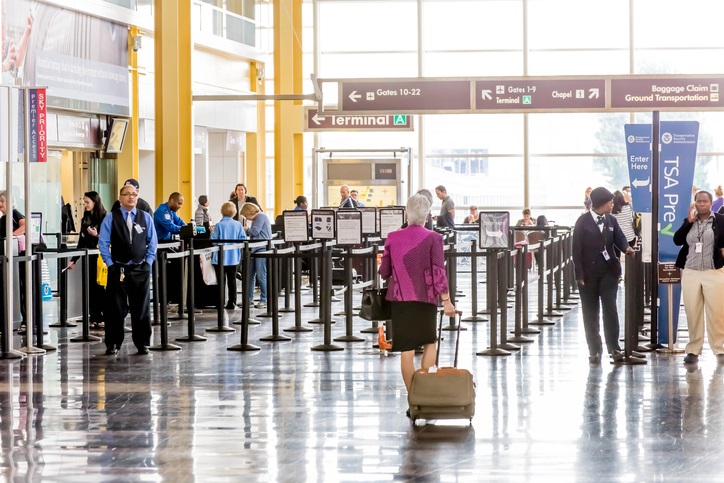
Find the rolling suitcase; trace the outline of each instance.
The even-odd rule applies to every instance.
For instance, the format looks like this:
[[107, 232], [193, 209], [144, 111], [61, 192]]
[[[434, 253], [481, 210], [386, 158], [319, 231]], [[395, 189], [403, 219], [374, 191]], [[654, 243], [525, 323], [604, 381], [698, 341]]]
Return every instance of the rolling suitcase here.
[[419, 369], [413, 375], [408, 397], [410, 416], [414, 424], [417, 419], [467, 419], [472, 421], [475, 409], [475, 386], [472, 375], [468, 370], [457, 368], [460, 334], [459, 328], [462, 311], [455, 311], [459, 317], [454, 362], [454, 367], [438, 367], [442, 329], [443, 314], [441, 310], [440, 314], [438, 343], [435, 366], [437, 369]]

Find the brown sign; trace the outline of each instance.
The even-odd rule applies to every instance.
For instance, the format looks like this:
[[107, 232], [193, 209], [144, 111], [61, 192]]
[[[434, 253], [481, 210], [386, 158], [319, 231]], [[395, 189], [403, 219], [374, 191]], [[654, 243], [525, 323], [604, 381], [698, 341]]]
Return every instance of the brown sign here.
[[382, 114], [376, 115], [354, 114], [335, 114], [331, 111], [320, 114], [316, 108], [311, 108], [307, 107], [305, 110], [305, 131], [413, 131], [412, 116], [405, 114]]
[[677, 284], [681, 283], [681, 272], [679, 268], [672, 262], [660, 262], [658, 265], [658, 278], [659, 284]]
[[391, 111], [403, 113], [432, 113], [438, 111], [471, 111], [471, 101], [470, 94], [471, 84], [470, 80], [429, 80], [404, 79], [400, 80], [340, 81], [340, 89], [341, 111], [373, 112], [378, 111]]
[[552, 111], [561, 110], [602, 109], [606, 108], [605, 85], [605, 79], [537, 79], [533, 78], [529, 80], [488, 80], [475, 82], [476, 110], [481, 111], [501, 110], [506, 111], [532, 111], [539, 110]]
[[679, 78], [669, 78], [611, 79], [611, 108], [625, 108], [633, 110], [643, 108], [677, 108], [681, 109], [698, 108], [719, 108], [724, 107], [724, 92], [719, 92], [724, 86], [724, 78], [693, 78], [681, 77]]

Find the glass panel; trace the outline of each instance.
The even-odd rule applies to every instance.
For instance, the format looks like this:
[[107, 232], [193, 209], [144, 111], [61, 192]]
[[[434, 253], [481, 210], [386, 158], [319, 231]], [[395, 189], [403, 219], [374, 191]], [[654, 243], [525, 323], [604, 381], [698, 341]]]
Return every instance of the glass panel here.
[[523, 56], [522, 52], [463, 52], [425, 53], [423, 62], [424, 76], [431, 77], [471, 77], [494, 76], [523, 76]]
[[518, 114], [502, 114], [498, 115], [430, 115], [425, 117], [425, 144], [427, 150], [443, 150], [453, 147], [460, 148], [483, 149], [488, 153], [499, 154], [515, 154], [522, 155], [523, 149], [523, 116]]
[[[608, 0], [604, 2], [595, 2], [576, 0], [528, 0], [528, 31], [529, 49], [586, 48], [626, 48], [629, 44], [629, 20], [628, 8], [629, 0]], [[657, 5], [652, 10], [661, 8]]]
[[712, 46], [723, 47], [724, 43], [721, 34], [721, 20], [724, 15], [724, 3], [719, 0], [698, 0], [690, 2], [682, 2], [678, 0], [635, 0], [634, 5], [634, 44], [638, 48], [661, 47], [693, 47]]
[[599, 51], [530, 51], [529, 56], [529, 75], [550, 75], [554, 76], [569, 75], [620, 75], [629, 73], [629, 55], [627, 50], [601, 50]]
[[399, 2], [392, 0], [381, 2], [358, 2], [352, 1], [319, 3], [319, 25], [324, 27], [319, 30], [321, 52], [330, 51], [413, 51], [417, 49], [417, 18], [415, 2]]
[[[535, 154], [562, 153], [592, 153], [596, 152], [611, 153], [625, 153], [623, 130], [623, 125], [629, 121], [624, 113], [604, 114], [584, 113], [564, 114], [530, 114], [529, 119], [529, 139], [530, 153]], [[604, 138], [605, 147], [600, 146]]]
[[721, 63], [712, 59], [721, 59], [724, 54], [724, 48], [711, 49], [673, 50], [637, 50], [635, 54], [635, 74], [684, 74], [688, 73], [705, 74], [720, 74], [722, 70]]
[[118, 197], [117, 182], [117, 159], [104, 159], [91, 157], [90, 162], [90, 189], [99, 193], [101, 199], [111, 203], [105, 207], [108, 211]]
[[423, 11], [424, 45], [426, 49], [445, 50], [454, 50], [465, 49], [476, 50], [499, 49], [522, 49], [523, 45], [522, 1], [518, 0], [513, 1], [507, 0], [487, 1], [481, 2], [436, 0], [424, 2]]
[[373, 54], [325, 54], [321, 56], [320, 65], [321, 77], [369, 78], [374, 77], [406, 77], [417, 76], [417, 55], [413, 53], [406, 54], [390, 53], [375, 53]]

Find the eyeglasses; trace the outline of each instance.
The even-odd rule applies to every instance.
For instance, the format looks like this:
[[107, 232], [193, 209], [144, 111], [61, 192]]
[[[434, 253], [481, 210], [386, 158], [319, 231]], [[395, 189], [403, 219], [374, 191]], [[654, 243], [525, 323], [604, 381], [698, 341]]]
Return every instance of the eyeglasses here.
[[121, 196], [127, 196], [134, 197], [138, 197], [138, 194], [136, 193], [131, 192], [129, 193], [122, 193]]

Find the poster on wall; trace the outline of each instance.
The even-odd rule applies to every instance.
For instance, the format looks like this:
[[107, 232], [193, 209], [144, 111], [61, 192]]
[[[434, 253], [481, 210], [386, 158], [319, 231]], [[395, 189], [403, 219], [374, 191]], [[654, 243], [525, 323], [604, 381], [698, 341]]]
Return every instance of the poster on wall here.
[[508, 212], [480, 212], [479, 221], [479, 246], [481, 249], [486, 248], [508, 248], [508, 237], [510, 223], [509, 218], [510, 216]]
[[129, 115], [128, 28], [124, 25], [118, 24], [86, 14], [31, 0], [1, 1], [3, 22], [1, 51], [2, 61], [1, 83], [28, 86], [44, 86], [48, 88], [47, 107], [116, 115]]

